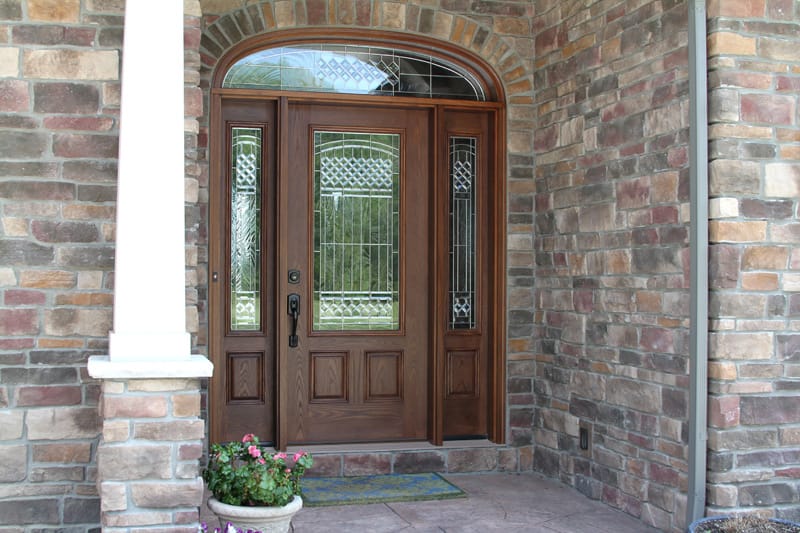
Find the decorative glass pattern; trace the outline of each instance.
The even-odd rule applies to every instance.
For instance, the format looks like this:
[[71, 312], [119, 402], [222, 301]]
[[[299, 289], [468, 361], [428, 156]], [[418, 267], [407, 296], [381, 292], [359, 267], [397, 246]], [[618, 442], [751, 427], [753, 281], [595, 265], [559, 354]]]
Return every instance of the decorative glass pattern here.
[[290, 46], [261, 50], [239, 60], [227, 71], [222, 87], [231, 88], [313, 91], [432, 98], [452, 98], [485, 101], [484, 88], [471, 73], [456, 65], [435, 57], [405, 50], [359, 45], [317, 44], [298, 44]]
[[450, 329], [473, 329], [476, 325], [475, 313], [476, 283], [475, 260], [476, 249], [475, 242], [475, 222], [476, 214], [475, 197], [476, 175], [476, 137], [450, 137], [449, 158], [450, 189], [449, 238], [449, 258], [450, 274], [449, 287]]
[[397, 330], [399, 325], [399, 192], [400, 188], [399, 135], [350, 132], [316, 131], [314, 135], [314, 296], [313, 329], [317, 331], [368, 330]]
[[261, 128], [241, 127], [232, 127], [231, 132], [231, 245], [230, 281], [231, 331], [246, 331], [259, 330], [261, 326], [261, 196], [262, 132]]

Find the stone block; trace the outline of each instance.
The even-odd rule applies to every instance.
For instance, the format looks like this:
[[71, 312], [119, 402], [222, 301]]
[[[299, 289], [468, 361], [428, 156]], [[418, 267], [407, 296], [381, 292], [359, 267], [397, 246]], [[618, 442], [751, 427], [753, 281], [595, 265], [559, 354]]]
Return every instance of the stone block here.
[[386, 474], [391, 473], [391, 455], [387, 453], [373, 453], [369, 454], [343, 455], [343, 475], [348, 476]]
[[24, 410], [0, 410], [0, 441], [4, 441], [20, 439], [23, 433], [23, 428]]
[[60, 520], [59, 509], [59, 500], [55, 498], [27, 498], [23, 499], [7, 499], [0, 502], [0, 516], [5, 524], [25, 525], [32, 524], [50, 524], [54, 525], [58, 524]]
[[134, 422], [134, 438], [142, 440], [163, 441], [185, 441], [202, 440], [204, 436], [205, 422], [202, 420], [174, 420], [161, 422]]
[[[173, 526], [172, 513], [168, 512], [145, 512], [130, 512], [118, 514], [106, 513], [102, 514], [102, 521], [103, 531], [129, 531], [129, 528], [140, 526], [162, 526], [164, 527], [142, 528], [137, 531], [142, 531], [156, 533], [164, 533], [168, 531], [174, 531], [170, 528]], [[109, 529], [111, 528], [122, 528], [118, 530]]]
[[33, 88], [34, 100], [34, 111], [38, 113], [62, 113], [90, 115], [98, 112], [100, 99], [100, 95], [96, 86], [82, 83], [36, 83]]
[[733, 396], [719, 397], [713, 396], [708, 399], [709, 424], [713, 427], [720, 428], [728, 428], [737, 426], [739, 423], [740, 411], [739, 396]]
[[790, 125], [795, 123], [796, 107], [795, 99], [793, 97], [770, 94], [742, 94], [740, 101], [740, 112], [742, 121], [761, 124], [784, 125]]
[[796, 198], [800, 193], [800, 163], [782, 163], [767, 163], [765, 166], [765, 195], [771, 197], [775, 197]]
[[150, 508], [162, 509], [167, 508], [196, 507], [202, 504], [204, 486], [201, 478], [195, 478], [194, 480], [186, 482], [158, 483], [141, 483], [135, 482], [131, 484], [131, 498], [134, 504], [141, 509]]
[[142, 379], [130, 380], [128, 383], [128, 391], [133, 392], [157, 392], [180, 391], [199, 391], [200, 387], [199, 380], [192, 378], [187, 378], [183, 379]]
[[708, 40], [708, 52], [710, 58], [719, 55], [752, 56], [756, 55], [756, 38], [746, 36], [731, 32], [714, 32], [709, 35]]
[[0, 483], [9, 483], [22, 481], [26, 478], [27, 472], [27, 447], [24, 445], [0, 445]]
[[84, 80], [106, 81], [105, 80], [119, 80], [119, 56], [117, 51], [101, 50], [36, 49], [23, 51], [23, 74], [25, 78], [34, 79]]
[[448, 472], [471, 472], [492, 471], [497, 469], [498, 463], [498, 453], [496, 448], [474, 448], [473, 449], [453, 450], [448, 453], [447, 464]]
[[37, 335], [39, 332], [38, 313], [36, 309], [0, 309], [0, 335], [5, 336]]
[[[0, 77], [7, 78], [15, 78], [19, 76], [19, 60], [20, 54], [18, 48], [5, 46], [7, 47], [0, 47]], [[2, 7], [0, 7], [0, 12], [2, 11]], [[4, 19], [2, 16], [0, 19]]]
[[145, 479], [168, 479], [172, 478], [171, 446], [167, 445], [141, 446], [137, 445], [101, 445], [98, 450], [97, 455], [98, 468], [103, 481], [113, 481]]
[[29, 440], [92, 439], [98, 435], [100, 427], [100, 421], [96, 407], [61, 407], [59, 408], [46, 408], [29, 410], [26, 417], [27, 435]]
[[100, 523], [100, 502], [99, 498], [81, 498], [69, 497], [64, 499], [64, 506], [63, 515], [65, 524], [81, 524], [94, 525]]
[[103, 420], [102, 435], [104, 441], [110, 443], [127, 441], [130, 435], [130, 422], [127, 420]]
[[393, 462], [393, 471], [397, 473], [445, 472], [446, 468], [444, 455], [438, 452], [398, 452], [395, 456]]
[[607, 391], [607, 401], [612, 404], [630, 408], [651, 413], [660, 413], [662, 406], [661, 388], [650, 383], [633, 381], [628, 379], [613, 378], [608, 380]]
[[33, 467], [28, 475], [28, 481], [36, 483], [69, 482], [79, 482], [84, 481], [85, 468], [81, 466], [73, 467], [59, 466], [50, 466], [46, 467]]
[[91, 444], [87, 442], [80, 442], [78, 443], [40, 444], [32, 445], [32, 458], [33, 462], [53, 463], [62, 463], [66, 464], [73, 463], [89, 463], [91, 460]]
[[719, 332], [710, 334], [710, 349], [709, 358], [717, 360], [753, 360], [770, 359], [774, 352], [774, 338], [771, 333], [755, 332], [751, 333], [729, 332]]
[[176, 417], [199, 417], [201, 410], [200, 394], [179, 394], [171, 396], [172, 411], [172, 415]]
[[763, 221], [742, 221], [712, 220], [709, 224], [709, 238], [711, 242], [763, 242], [767, 240], [767, 222]]
[[80, 386], [40, 386], [38, 387], [19, 387], [16, 391], [16, 404], [19, 406], [40, 406], [63, 405], [79, 405], [82, 401], [82, 392]]
[[69, 289], [74, 287], [76, 282], [76, 273], [62, 270], [26, 270], [21, 272], [20, 277], [20, 287], [48, 289], [52, 288]]
[[742, 270], [781, 270], [787, 268], [789, 256], [789, 250], [787, 247], [773, 246], [747, 246], [743, 252], [742, 261]]
[[79, 336], [106, 337], [112, 326], [111, 309], [84, 309], [60, 308], [44, 311], [44, 330], [47, 335], [58, 336]]
[[776, 396], [774, 397], [742, 397], [740, 401], [741, 405], [741, 413], [740, 417], [742, 425], [794, 424], [800, 423], [800, 396]]
[[718, 159], [710, 162], [709, 189], [710, 193], [715, 196], [727, 196], [744, 195], [759, 196], [761, 192], [761, 166], [758, 162], [727, 159]]
[[103, 403], [103, 416], [106, 418], [164, 418], [167, 414], [167, 398], [163, 396], [150, 396], [146, 397], [134, 396], [105, 396]]
[[307, 475], [311, 477], [342, 476], [342, 456], [337, 454], [325, 455], [318, 454], [314, 456], [314, 465], [307, 471]]
[[31, 223], [31, 232], [40, 242], [55, 243], [61, 242], [74, 243], [98, 242], [100, 236], [96, 224], [80, 222], [72, 222], [38, 221], [36, 220]]
[[[13, 113], [26, 112], [30, 112], [30, 100], [28, 83], [22, 80], [0, 80], [0, 112]], [[17, 49], [9, 49], [16, 51]]]

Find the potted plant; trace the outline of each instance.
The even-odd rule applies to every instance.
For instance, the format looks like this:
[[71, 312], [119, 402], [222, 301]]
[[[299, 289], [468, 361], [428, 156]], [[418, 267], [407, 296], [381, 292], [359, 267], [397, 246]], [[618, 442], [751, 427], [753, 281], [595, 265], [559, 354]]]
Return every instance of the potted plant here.
[[212, 495], [207, 502], [209, 509], [217, 515], [223, 528], [228, 528], [231, 523], [235, 529], [257, 530], [267, 533], [284, 533], [288, 531], [291, 519], [302, 507], [300, 480], [306, 471], [313, 463], [312, 455], [302, 452], [295, 453], [291, 458], [282, 452], [272, 452], [264, 449], [255, 435], [246, 433], [241, 441], [212, 445], [207, 466], [203, 472], [203, 477]]
[[721, 516], [701, 518], [693, 522], [688, 529], [688, 533], [800, 533], [800, 524], [782, 519], [763, 517], [757, 515], [749, 514], [748, 515], [726, 516]]

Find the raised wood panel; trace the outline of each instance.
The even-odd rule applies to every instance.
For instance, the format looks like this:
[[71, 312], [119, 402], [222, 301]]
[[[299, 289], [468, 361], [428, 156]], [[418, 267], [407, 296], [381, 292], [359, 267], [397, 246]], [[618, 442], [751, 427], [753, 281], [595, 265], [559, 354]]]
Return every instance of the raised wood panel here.
[[310, 352], [311, 369], [310, 394], [310, 402], [348, 401], [348, 366], [349, 352]]
[[228, 381], [227, 388], [228, 396], [227, 400], [228, 404], [243, 404], [264, 403], [265, 396], [264, 371], [264, 352], [254, 353], [227, 353], [227, 373]]
[[479, 360], [477, 351], [448, 351], [446, 359], [446, 398], [474, 398], [478, 397], [480, 393], [479, 386]]
[[384, 400], [402, 400], [403, 392], [403, 352], [366, 352], [366, 392], [365, 401]]

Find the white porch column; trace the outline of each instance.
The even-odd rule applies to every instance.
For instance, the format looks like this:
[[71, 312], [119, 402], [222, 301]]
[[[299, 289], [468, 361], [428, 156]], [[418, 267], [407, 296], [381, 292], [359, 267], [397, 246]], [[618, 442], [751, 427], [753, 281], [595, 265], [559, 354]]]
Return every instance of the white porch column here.
[[92, 358], [88, 364], [92, 377], [201, 377], [211, 375], [211, 364], [206, 358], [190, 355], [190, 338], [185, 325], [184, 129], [184, 91], [183, 4], [182, 0], [138, 1], [126, 3], [124, 34], [117, 210], [114, 315], [113, 330], [109, 336], [109, 358]]
[[184, 99], [183, 0], [135, 0], [127, 2], [125, 9], [118, 185], [113, 332], [109, 335], [109, 355], [89, 358], [88, 374], [103, 381], [100, 414], [103, 420], [102, 437], [97, 448], [97, 473], [103, 531], [131, 531], [143, 525], [155, 530], [181, 532], [196, 531], [204, 485], [199, 473], [206, 425], [201, 417], [201, 377], [211, 376], [213, 366], [206, 357], [191, 354], [190, 335], [186, 332], [184, 193]]

